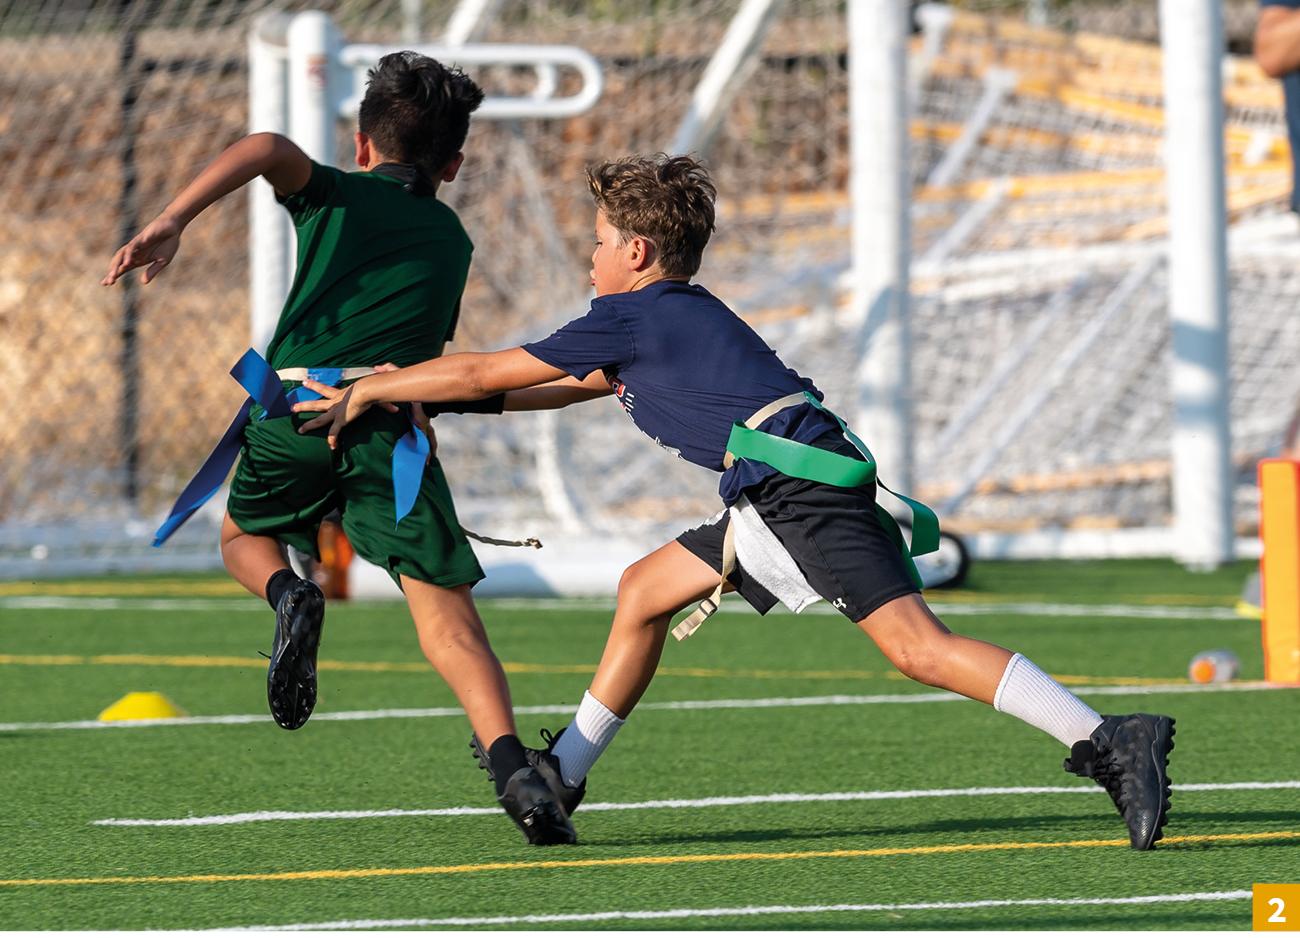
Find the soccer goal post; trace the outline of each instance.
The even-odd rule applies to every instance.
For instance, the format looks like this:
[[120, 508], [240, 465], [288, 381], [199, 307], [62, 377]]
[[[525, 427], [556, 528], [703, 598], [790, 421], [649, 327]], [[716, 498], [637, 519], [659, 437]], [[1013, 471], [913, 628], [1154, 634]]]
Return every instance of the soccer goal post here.
[[1222, 16], [1217, 0], [1160, 0], [1165, 102], [1165, 166], [1169, 222], [1169, 305], [1172, 340], [1170, 375], [1174, 412], [1172, 462], [1174, 523], [1170, 548], [1174, 557], [1190, 567], [1210, 569], [1233, 558], [1228, 308], [1223, 95], [1221, 73], [1224, 50]]

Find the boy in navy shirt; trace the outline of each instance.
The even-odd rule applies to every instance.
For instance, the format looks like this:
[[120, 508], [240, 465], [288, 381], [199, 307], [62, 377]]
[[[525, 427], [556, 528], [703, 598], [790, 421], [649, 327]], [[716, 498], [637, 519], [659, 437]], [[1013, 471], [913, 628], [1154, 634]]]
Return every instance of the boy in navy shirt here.
[[634, 708], [655, 672], [673, 615], [698, 602], [702, 607], [674, 631], [683, 638], [712, 611], [725, 585], [764, 613], [779, 600], [797, 612], [816, 597], [825, 598], [863, 630], [901, 672], [918, 681], [983, 701], [1048, 733], [1072, 750], [1064, 769], [1096, 780], [1106, 788], [1128, 825], [1133, 848], [1147, 850], [1160, 838], [1168, 807], [1167, 759], [1174, 731], [1172, 718], [1145, 714], [1102, 717], [1020, 654], [948, 631], [922, 600], [909, 555], [900, 548], [895, 524], [876, 504], [874, 465], [865, 447], [826, 409], [813, 382], [790, 370], [753, 330], [702, 286], [690, 284], [714, 226], [715, 190], [703, 167], [691, 158], [659, 155], [608, 162], [587, 171], [597, 210], [591, 276], [596, 295], [589, 312], [539, 342], [495, 353], [454, 355], [363, 379], [344, 391], [309, 383], [324, 399], [296, 405], [297, 411], [329, 411], [301, 429], [327, 428], [331, 446], [344, 426], [377, 402], [477, 402], [473, 409], [548, 409], [612, 393], [636, 425], [662, 447], [721, 474], [719, 492], [728, 510], [634, 563], [621, 577], [614, 622], [597, 672], [571, 724], [530, 757], [571, 811], [584, 795], [586, 774]]

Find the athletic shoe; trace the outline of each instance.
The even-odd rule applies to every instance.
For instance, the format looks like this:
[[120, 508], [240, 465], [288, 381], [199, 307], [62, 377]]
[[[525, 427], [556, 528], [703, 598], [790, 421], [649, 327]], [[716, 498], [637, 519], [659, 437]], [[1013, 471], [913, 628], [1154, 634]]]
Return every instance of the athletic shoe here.
[[[547, 748], [541, 750], [525, 747], [525, 756], [529, 764], [535, 768], [560, 802], [567, 814], [572, 815], [585, 796], [586, 786], [585, 777], [575, 788], [564, 783], [558, 760], [553, 753], [554, 746], [564, 731], [552, 735], [549, 730], [543, 729], [540, 733]], [[487, 774], [490, 780], [495, 781], [488, 752], [476, 735], [472, 735], [470, 745], [479, 765]]]
[[324, 615], [325, 601], [321, 591], [313, 581], [300, 579], [288, 588], [281, 597], [276, 610], [276, 629], [267, 680], [267, 696], [272, 716], [278, 725], [287, 730], [294, 730], [303, 726], [312, 713], [317, 697], [316, 657]]
[[1128, 826], [1132, 848], [1149, 851], [1160, 838], [1167, 816], [1171, 788], [1167, 770], [1169, 753], [1174, 747], [1175, 721], [1171, 717], [1139, 713], [1121, 716], [1106, 716], [1088, 739], [1075, 743], [1063, 766], [1066, 771], [1084, 777], [1092, 778], [1105, 788]]
[[508, 815], [524, 834], [530, 845], [551, 845], [574, 844], [578, 841], [574, 828], [558, 799], [536, 769], [532, 767], [524, 767], [515, 772], [508, 781], [498, 800]]

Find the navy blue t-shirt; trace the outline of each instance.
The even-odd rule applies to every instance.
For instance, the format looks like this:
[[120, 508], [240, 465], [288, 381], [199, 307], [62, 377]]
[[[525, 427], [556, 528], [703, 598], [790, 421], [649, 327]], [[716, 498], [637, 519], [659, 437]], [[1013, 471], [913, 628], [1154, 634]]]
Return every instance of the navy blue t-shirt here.
[[[1291, 198], [1291, 210], [1300, 212], [1300, 70], [1294, 70], [1282, 76], [1280, 80], [1283, 87], [1288, 135], [1293, 165], [1293, 188]], [[1290, 9], [1300, 9], [1300, 0], [1261, 0], [1261, 9], [1270, 6], [1279, 6]]]
[[[739, 458], [726, 472], [722, 464], [731, 427], [778, 398], [806, 390], [823, 399], [812, 383], [787, 367], [755, 331], [703, 287], [676, 281], [659, 281], [635, 291], [595, 298], [588, 314], [569, 323], [544, 340], [522, 346], [531, 355], [581, 380], [597, 369], [604, 372], [621, 405], [639, 429], [665, 449], [693, 463], [723, 473], [718, 490], [726, 505], [734, 502], [744, 489], [776, 473], [765, 464]], [[807, 444], [838, 427], [832, 419], [808, 403], [782, 410], [759, 426], [765, 432]]]

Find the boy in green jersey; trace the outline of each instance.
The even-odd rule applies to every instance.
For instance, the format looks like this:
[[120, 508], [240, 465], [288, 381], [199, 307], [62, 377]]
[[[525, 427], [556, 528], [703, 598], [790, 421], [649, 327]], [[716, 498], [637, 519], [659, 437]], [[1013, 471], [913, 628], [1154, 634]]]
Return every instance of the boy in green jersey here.
[[[273, 134], [251, 134], [228, 148], [147, 227], [114, 255], [103, 284], [110, 285], [131, 269], [144, 268], [139, 280], [147, 285], [174, 259], [185, 227], [210, 204], [260, 176], [271, 183], [297, 228], [297, 271], [266, 356], [288, 392], [325, 373], [338, 385], [374, 371], [378, 361], [404, 366], [441, 355], [455, 328], [473, 246], [454, 211], [435, 197], [439, 184], [456, 179], [470, 118], [484, 94], [464, 73], [412, 52], [388, 54], [371, 70], [355, 136], [357, 172], [348, 173], [312, 162], [293, 142]], [[223, 560], [232, 576], [276, 610], [277, 625], [268, 676], [268, 702], [278, 725], [295, 730], [309, 718], [316, 699], [316, 657], [325, 601], [317, 585], [296, 575], [287, 564], [285, 544], [316, 556], [318, 527], [326, 514], [341, 509], [343, 530], [360, 556], [388, 570], [405, 594], [425, 656], [457, 695], [479, 739], [494, 740], [489, 750], [501, 803], [532, 844], [571, 843], [576, 839], [568, 816], [528, 758], [516, 732], [506, 678], [490, 646], [469, 591], [484, 576], [456, 517], [443, 470], [431, 455], [415, 475], [409, 498], [398, 498], [394, 450], [411, 433], [412, 411], [397, 406], [371, 412], [347, 447], [334, 453], [322, 435], [299, 435], [304, 418], [271, 414], [252, 404], [220, 538]]]

